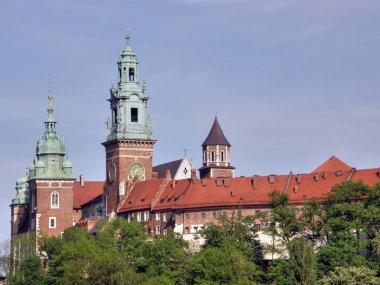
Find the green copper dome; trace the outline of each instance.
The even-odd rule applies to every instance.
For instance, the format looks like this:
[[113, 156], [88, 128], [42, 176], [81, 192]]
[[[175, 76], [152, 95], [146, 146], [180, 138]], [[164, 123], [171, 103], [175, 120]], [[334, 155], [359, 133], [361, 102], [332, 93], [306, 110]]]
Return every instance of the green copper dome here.
[[37, 159], [34, 164], [34, 170], [32, 166], [29, 169], [29, 179], [36, 178], [40, 179], [42, 178], [51, 179], [72, 178], [72, 163], [65, 159], [65, 146], [63, 138], [58, 136], [56, 130], [56, 126], [57, 122], [54, 116], [54, 110], [52, 102], [53, 97], [49, 95], [48, 99], [49, 99], [47, 111], [47, 117], [44, 123], [44, 135], [37, 141], [36, 154]]

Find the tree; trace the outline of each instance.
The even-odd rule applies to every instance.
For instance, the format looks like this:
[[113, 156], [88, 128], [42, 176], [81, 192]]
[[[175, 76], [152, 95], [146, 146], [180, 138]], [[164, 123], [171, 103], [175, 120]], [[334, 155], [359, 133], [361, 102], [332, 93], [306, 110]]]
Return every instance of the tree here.
[[9, 240], [5, 240], [0, 242], [0, 274], [2, 273], [6, 275], [9, 275], [10, 261], [10, 242]]
[[320, 280], [319, 284], [322, 285], [376, 285], [380, 284], [380, 278], [376, 277], [376, 271], [363, 267], [347, 267], [349, 268], [341, 267], [336, 267], [334, 271], [329, 272], [329, 274], [325, 276]]
[[30, 256], [25, 259], [21, 262], [20, 269], [14, 275], [10, 276], [8, 284], [13, 285], [41, 285], [45, 284], [46, 278], [43, 269], [41, 260], [38, 256]]
[[185, 251], [185, 244], [182, 238], [178, 235], [172, 233], [167, 236], [156, 236], [152, 242], [145, 242], [143, 245], [141, 256], [136, 262], [136, 266], [139, 272], [143, 272], [147, 274], [147, 276], [153, 279], [160, 277], [166, 277], [167, 280], [170, 280], [176, 284], [185, 283], [186, 275], [186, 271], [188, 255]]
[[195, 284], [255, 284], [254, 280], [257, 273], [257, 267], [244, 256], [240, 251], [233, 247], [221, 248], [209, 247], [204, 249], [200, 255], [195, 261], [193, 268], [194, 280]]
[[221, 248], [229, 246], [233, 246], [253, 262], [258, 265], [262, 265], [263, 260], [262, 249], [261, 245], [258, 239], [257, 230], [255, 222], [256, 217], [249, 215], [242, 217], [240, 211], [235, 212], [229, 217], [222, 215], [218, 218], [219, 226], [211, 223], [207, 225], [199, 234], [204, 237], [206, 241], [203, 248], [213, 247], [217, 247]]
[[290, 269], [291, 277], [294, 281], [293, 285], [312, 285], [316, 284], [317, 276], [317, 264], [315, 255], [310, 241], [306, 240], [305, 238], [301, 237], [302, 238], [297, 238], [289, 242], [288, 248], [290, 257], [289, 260]]

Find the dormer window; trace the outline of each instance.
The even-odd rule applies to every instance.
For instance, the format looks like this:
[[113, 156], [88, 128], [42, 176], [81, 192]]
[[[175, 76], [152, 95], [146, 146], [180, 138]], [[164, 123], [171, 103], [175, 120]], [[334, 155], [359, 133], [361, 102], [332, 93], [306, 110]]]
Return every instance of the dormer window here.
[[134, 81], [135, 73], [133, 68], [129, 68], [129, 81]]

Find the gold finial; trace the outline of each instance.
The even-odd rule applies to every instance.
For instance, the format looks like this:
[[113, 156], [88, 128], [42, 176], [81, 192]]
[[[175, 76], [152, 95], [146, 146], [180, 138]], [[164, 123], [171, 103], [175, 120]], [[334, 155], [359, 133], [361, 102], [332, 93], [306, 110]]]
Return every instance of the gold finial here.
[[52, 100], [53, 98], [52, 93], [50, 80], [49, 82], [49, 88], [48, 93], [49, 93], [48, 97], [49, 101], [48, 106], [48, 110], [53, 110]]
[[125, 30], [127, 42], [127, 45], [129, 45], [130, 33], [130, 28], [128, 27], [126, 27]]

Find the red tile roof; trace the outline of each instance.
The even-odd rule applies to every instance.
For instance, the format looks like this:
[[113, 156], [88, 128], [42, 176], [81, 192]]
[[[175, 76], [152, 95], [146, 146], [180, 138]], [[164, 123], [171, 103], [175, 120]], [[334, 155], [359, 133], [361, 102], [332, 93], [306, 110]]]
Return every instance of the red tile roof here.
[[[357, 170], [353, 169], [338, 171], [324, 171], [320, 173], [279, 175], [247, 177], [216, 179], [186, 179], [176, 181], [172, 180], [168, 182], [164, 179], [139, 182], [133, 189], [130, 195], [120, 210], [121, 212], [146, 209], [157, 210], [161, 210], [195, 208], [234, 206], [254, 206], [265, 205], [270, 202], [269, 193], [275, 190], [288, 194], [292, 203], [303, 203], [313, 198], [320, 200], [324, 198], [326, 194], [330, 192], [332, 187], [336, 184], [349, 180], [356, 182], [361, 181], [366, 184], [373, 185], [380, 182], [379, 173], [379, 169], [375, 168], [373, 169]], [[152, 203], [155, 198], [156, 202]]]
[[311, 172], [314, 173], [319, 172], [332, 171], [347, 170], [351, 170], [352, 168], [351, 166], [344, 162], [340, 159], [335, 156], [332, 156], [313, 171]]
[[84, 187], [80, 187], [80, 182], [78, 181], [79, 182], [74, 182], [74, 195], [73, 208], [75, 209], [79, 209], [83, 204], [87, 203], [93, 199], [94, 199], [104, 192], [103, 191], [104, 181], [85, 181], [84, 183]]

